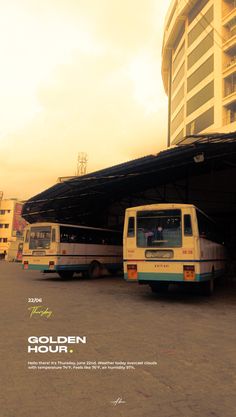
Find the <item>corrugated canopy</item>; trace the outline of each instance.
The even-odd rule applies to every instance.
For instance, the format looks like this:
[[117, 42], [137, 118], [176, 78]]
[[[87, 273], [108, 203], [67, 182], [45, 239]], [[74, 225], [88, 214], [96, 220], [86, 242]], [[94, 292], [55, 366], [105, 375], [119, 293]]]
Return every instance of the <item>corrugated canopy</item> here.
[[57, 184], [28, 200], [23, 206], [23, 217], [30, 223], [38, 221], [52, 221], [64, 223], [98, 225], [105, 222], [101, 219], [101, 213], [107, 212], [108, 207], [126, 198], [132, 206], [132, 198], [149, 189], [181, 179], [199, 175], [216, 170], [223, 170], [229, 167], [236, 167], [236, 132], [230, 134], [198, 135], [186, 137], [177, 147], [170, 148], [155, 155], [150, 155], [125, 163], [114, 166]]

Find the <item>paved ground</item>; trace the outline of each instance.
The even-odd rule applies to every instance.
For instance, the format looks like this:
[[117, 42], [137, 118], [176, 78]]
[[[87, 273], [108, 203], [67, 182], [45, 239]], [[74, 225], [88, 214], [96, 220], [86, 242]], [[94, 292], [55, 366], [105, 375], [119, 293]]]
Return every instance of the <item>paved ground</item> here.
[[[0, 391], [1, 406], [0, 417], [111, 417], [115, 416], [130, 417], [231, 417], [235, 416], [236, 360], [236, 285], [231, 283], [217, 289], [214, 297], [208, 298], [194, 294], [175, 291], [161, 296], [152, 295], [148, 287], [128, 284], [120, 278], [102, 278], [94, 280], [76, 279], [67, 282], [55, 278], [51, 275], [43, 276], [38, 272], [22, 271], [20, 265], [0, 262], [1, 296], [1, 344], [3, 349], [1, 378], [3, 385]], [[140, 367], [135, 370], [75, 371], [66, 371], [47, 370], [36, 371], [27, 369], [27, 360], [49, 361], [55, 360], [97, 361], [157, 361], [158, 366]], [[73, 354], [27, 354], [27, 338], [31, 335], [87, 335], [87, 344], [75, 346]], [[37, 316], [30, 319], [28, 309], [28, 297], [43, 297], [43, 305], [54, 311], [50, 319]], [[115, 406], [110, 402], [120, 397], [125, 403]]]

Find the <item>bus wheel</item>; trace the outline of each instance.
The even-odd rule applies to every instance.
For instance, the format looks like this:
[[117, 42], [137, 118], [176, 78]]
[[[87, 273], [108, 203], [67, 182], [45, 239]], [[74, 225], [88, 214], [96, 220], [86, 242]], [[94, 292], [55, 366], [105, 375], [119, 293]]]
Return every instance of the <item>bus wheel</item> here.
[[65, 279], [69, 279], [73, 278], [74, 272], [75, 271], [62, 271], [58, 272], [58, 273], [60, 277], [60, 278]]
[[88, 273], [88, 277], [91, 278], [97, 278], [101, 276], [101, 271], [102, 269], [100, 263], [96, 261], [93, 261], [89, 266]]
[[163, 283], [156, 283], [150, 284], [150, 285], [152, 292], [156, 293], [160, 292], [164, 292], [168, 290], [169, 285], [170, 284], [165, 282]]

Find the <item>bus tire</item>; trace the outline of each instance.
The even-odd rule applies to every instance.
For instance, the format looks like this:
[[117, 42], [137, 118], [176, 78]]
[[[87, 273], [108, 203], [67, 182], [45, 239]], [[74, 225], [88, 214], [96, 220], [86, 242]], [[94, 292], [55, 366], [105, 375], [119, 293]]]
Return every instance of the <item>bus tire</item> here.
[[157, 283], [150, 284], [151, 290], [153, 293], [164, 292], [168, 290], [169, 285], [170, 284], [165, 282], [163, 283], [155, 282]]
[[93, 278], [97, 278], [101, 276], [101, 274], [102, 268], [100, 263], [96, 261], [93, 261], [89, 266], [88, 272], [88, 276], [90, 279]]
[[60, 271], [59, 273], [58, 271], [58, 276], [59, 274], [60, 278], [65, 279], [69, 279], [73, 278], [74, 272], [75, 271]]

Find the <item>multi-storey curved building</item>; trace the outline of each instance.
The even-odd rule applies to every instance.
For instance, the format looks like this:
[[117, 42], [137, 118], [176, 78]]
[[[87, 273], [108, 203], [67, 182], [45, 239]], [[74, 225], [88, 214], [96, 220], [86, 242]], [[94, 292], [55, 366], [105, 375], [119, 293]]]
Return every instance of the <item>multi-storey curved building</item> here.
[[169, 144], [176, 144], [186, 135], [211, 132], [230, 132], [236, 130], [236, 0], [173, 0], [167, 14], [165, 24], [162, 57], [162, 75], [164, 86], [169, 98], [169, 127], [168, 136]]

